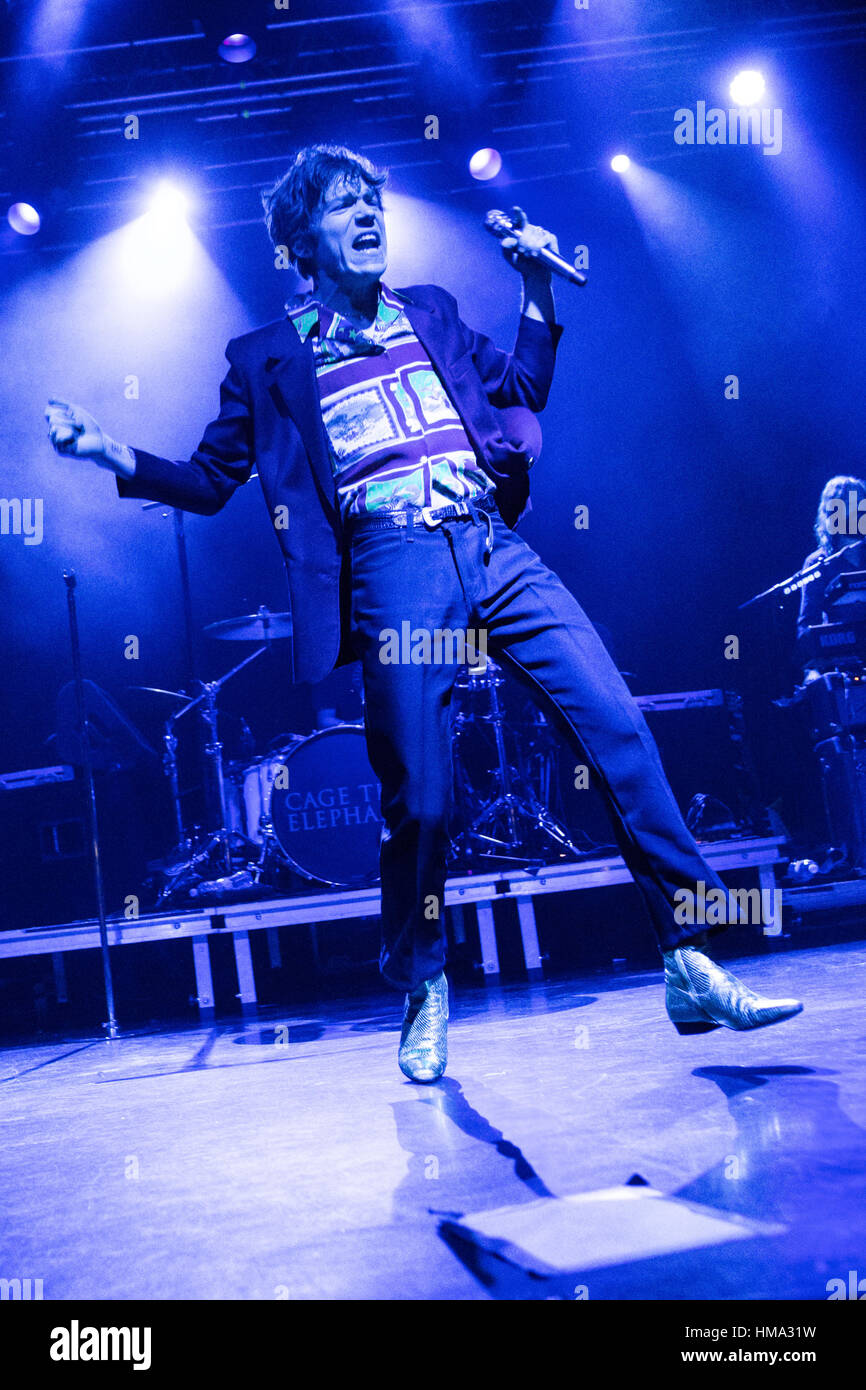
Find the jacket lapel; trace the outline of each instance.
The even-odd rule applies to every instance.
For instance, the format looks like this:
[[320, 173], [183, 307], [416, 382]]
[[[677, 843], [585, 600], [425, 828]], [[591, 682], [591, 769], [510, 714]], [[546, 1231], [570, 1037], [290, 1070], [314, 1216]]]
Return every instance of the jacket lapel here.
[[404, 311], [427, 354], [440, 376], [448, 375], [442, 356], [441, 347], [441, 333], [438, 315], [435, 311], [417, 303], [404, 291], [390, 291], [393, 295], [402, 301]]
[[407, 317], [445, 387], [470, 439], [477, 451], [481, 448], [476, 424], [472, 411], [467, 409], [462, 390], [462, 383], [451, 369], [453, 364], [445, 355], [445, 336], [441, 317], [435, 308], [429, 308], [416, 302], [407, 291], [390, 291], [401, 300]]
[[329, 511], [335, 514], [334, 481], [328, 445], [322, 418], [312, 347], [309, 338], [302, 344], [294, 327], [287, 318], [279, 324], [275, 350], [265, 362], [266, 388], [279, 414], [292, 420], [297, 429], [311, 463], [316, 482]]

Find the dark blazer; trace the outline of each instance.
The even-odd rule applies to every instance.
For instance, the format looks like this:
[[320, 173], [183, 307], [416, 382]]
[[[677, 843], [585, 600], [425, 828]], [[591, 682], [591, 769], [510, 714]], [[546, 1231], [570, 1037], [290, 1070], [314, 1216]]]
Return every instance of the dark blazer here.
[[[171, 461], [135, 448], [136, 471], [132, 479], [117, 479], [120, 496], [149, 499], [192, 512], [210, 515], [219, 511], [256, 466], [287, 568], [293, 625], [292, 664], [294, 681], [319, 681], [339, 662], [354, 659], [347, 637], [346, 608], [347, 586], [340, 520], [335, 503], [335, 485], [321, 412], [311, 341], [302, 342], [286, 317], [230, 341], [225, 353], [230, 366], [220, 388], [220, 414], [208, 424], [198, 448], [188, 461]], [[515, 525], [528, 505], [527, 461], [510, 440], [500, 409], [514, 405], [541, 412], [548, 397], [560, 329], [522, 316], [513, 353], [502, 352], [486, 337], [469, 329], [460, 319], [454, 298], [440, 287], [425, 285], [394, 292], [404, 300], [407, 314], [461, 418], [480, 463], [497, 484], [498, 508], [509, 527]]]

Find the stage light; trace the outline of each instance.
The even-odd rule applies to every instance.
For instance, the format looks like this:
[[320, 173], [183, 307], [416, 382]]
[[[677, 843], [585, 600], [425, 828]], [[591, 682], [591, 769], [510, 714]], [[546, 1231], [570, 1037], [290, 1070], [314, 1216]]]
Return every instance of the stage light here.
[[749, 107], [754, 106], [764, 93], [766, 85], [764, 77], [758, 70], [742, 70], [731, 82], [729, 90], [731, 99], [740, 107]]
[[480, 181], [487, 181], [496, 177], [502, 167], [502, 157], [496, 149], [490, 148], [484, 148], [476, 151], [469, 160], [469, 171], [473, 178]]
[[121, 245], [125, 275], [131, 291], [150, 297], [175, 291], [184, 281], [189, 273], [196, 243], [187, 221], [188, 196], [178, 185], [167, 179], [162, 181], [152, 190], [145, 212], [125, 229]]
[[8, 208], [7, 219], [10, 226], [15, 232], [21, 235], [32, 235], [39, 231], [41, 223], [40, 215], [33, 206], [24, 202], [15, 202]]
[[631, 162], [629, 156], [625, 154], [617, 154], [611, 159], [610, 164], [612, 171], [619, 173], [624, 173], [630, 166]]
[[156, 187], [151, 196], [147, 216], [153, 226], [158, 226], [168, 231], [186, 223], [186, 215], [188, 208], [188, 199], [182, 189], [168, 180], [163, 180]]
[[238, 32], [227, 36], [219, 45], [218, 51], [221, 58], [225, 61], [231, 63], [241, 63], [250, 60], [256, 54], [256, 42], [249, 36]]

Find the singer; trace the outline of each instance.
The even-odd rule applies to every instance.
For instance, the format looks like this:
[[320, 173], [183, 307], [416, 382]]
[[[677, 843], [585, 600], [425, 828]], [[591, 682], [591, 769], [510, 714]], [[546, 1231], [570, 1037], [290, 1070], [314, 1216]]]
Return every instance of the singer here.
[[680, 1032], [762, 1027], [800, 1012], [798, 1001], [759, 998], [705, 955], [706, 936], [675, 921], [674, 894], [725, 889], [699, 852], [678, 811], [647, 726], [601, 641], [572, 594], [513, 529], [528, 504], [527, 466], [538, 452], [536, 415], [546, 404], [559, 337], [544, 248], [557, 253], [556, 239], [515, 210], [513, 235], [503, 237], [503, 251], [523, 283], [515, 348], [509, 354], [463, 323], [452, 295], [432, 284], [393, 289], [383, 282], [388, 259], [382, 172], [345, 147], [317, 145], [303, 149], [264, 200], [270, 238], [312, 284], [277, 321], [229, 342], [219, 410], [190, 460], [174, 462], [114, 441], [82, 407], [53, 399], [45, 412], [56, 451], [90, 459], [116, 473], [119, 493], [210, 515], [222, 508], [256, 465], [271, 515], [288, 506], [289, 526], [276, 529], [290, 577], [295, 680], [321, 680], [340, 660], [361, 659], [365, 683], [367, 746], [382, 787], [382, 973], [406, 995], [398, 1057], [403, 1074], [420, 1083], [436, 1080], [447, 1066], [448, 990], [445, 975], [444, 891], [451, 770], [449, 708], [457, 666], [382, 661], [382, 633], [401, 629], [486, 630], [488, 651], [525, 682], [569, 739], [577, 761], [590, 766], [606, 798], [621, 851], [643, 897], [663, 955], [669, 1016]]

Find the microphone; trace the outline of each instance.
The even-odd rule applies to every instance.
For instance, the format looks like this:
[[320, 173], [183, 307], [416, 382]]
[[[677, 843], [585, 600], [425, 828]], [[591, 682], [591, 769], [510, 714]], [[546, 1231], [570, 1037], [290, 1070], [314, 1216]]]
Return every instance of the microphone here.
[[[548, 248], [541, 248], [526, 259], [539, 259], [556, 275], [578, 286], [586, 286], [587, 277], [561, 256]], [[484, 220], [484, 227], [500, 241], [512, 235], [517, 235], [520, 229], [516, 222], [507, 214], [495, 208], [487, 213]]]

